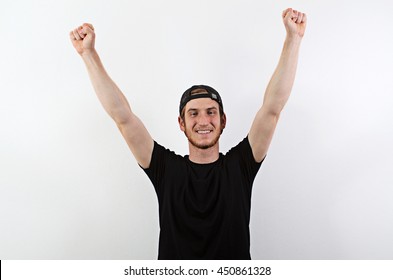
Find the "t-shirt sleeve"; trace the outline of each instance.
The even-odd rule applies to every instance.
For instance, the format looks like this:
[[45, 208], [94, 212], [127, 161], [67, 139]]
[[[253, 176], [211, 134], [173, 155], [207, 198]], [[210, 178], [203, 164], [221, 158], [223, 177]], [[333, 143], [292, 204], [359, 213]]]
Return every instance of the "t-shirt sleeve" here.
[[166, 163], [166, 156], [167, 150], [162, 146], [155, 141], [154, 142], [154, 146], [151, 159], [150, 164], [148, 168], [142, 168], [149, 178], [154, 186], [154, 188], [158, 191], [161, 181], [165, 172]]
[[250, 185], [252, 184], [263, 162], [266, 157], [260, 162], [256, 162], [252, 152], [252, 149], [247, 136], [236, 146], [229, 151], [227, 155], [231, 154], [231, 158], [232, 157], [237, 160], [240, 167], [243, 175]]

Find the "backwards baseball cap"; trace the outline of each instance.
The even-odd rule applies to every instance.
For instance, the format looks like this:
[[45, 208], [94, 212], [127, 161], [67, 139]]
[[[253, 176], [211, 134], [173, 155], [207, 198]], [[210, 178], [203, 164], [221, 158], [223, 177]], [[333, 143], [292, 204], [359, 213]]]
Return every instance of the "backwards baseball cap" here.
[[[195, 85], [185, 91], [182, 96], [180, 101], [179, 112], [180, 116], [183, 109], [188, 102], [193, 99], [202, 98], [210, 98], [218, 103], [222, 111], [223, 111], [223, 105], [222, 100], [219, 94], [216, 90], [209, 86], [205, 85]], [[193, 93], [191, 92], [198, 89], [203, 89], [207, 92], [205, 93]]]

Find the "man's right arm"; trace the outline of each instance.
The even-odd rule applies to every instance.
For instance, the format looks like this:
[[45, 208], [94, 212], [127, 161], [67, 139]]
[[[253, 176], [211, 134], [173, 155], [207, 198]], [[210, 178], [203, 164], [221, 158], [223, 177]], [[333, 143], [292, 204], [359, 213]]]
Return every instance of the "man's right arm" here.
[[149, 167], [154, 145], [154, 141], [140, 119], [133, 113], [127, 100], [121, 91], [109, 76], [106, 71], [94, 47], [95, 39], [94, 27], [90, 24], [84, 24], [70, 32], [70, 38], [74, 47], [82, 58], [86, 66], [91, 81], [98, 98], [105, 110], [116, 123], [134, 156], [143, 169]]

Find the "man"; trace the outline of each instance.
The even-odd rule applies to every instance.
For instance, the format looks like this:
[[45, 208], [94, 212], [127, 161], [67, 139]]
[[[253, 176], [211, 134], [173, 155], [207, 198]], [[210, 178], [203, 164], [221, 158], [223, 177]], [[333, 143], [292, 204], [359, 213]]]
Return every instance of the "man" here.
[[218, 92], [209, 86], [193, 86], [184, 93], [180, 102], [178, 122], [181, 130], [185, 133], [189, 143], [189, 156], [182, 157], [166, 149], [154, 141], [140, 119], [134, 114], [125, 97], [106, 72], [94, 47], [95, 39], [94, 27], [90, 24], [84, 24], [70, 32], [70, 38], [75, 48], [82, 58], [86, 66], [95, 91], [103, 107], [116, 123], [134, 156], [151, 180], [158, 195], [160, 224], [159, 259], [250, 259], [250, 243], [249, 226], [252, 183], [267, 152], [281, 112], [289, 97], [294, 82], [300, 45], [306, 28], [306, 14], [288, 8], [282, 15], [287, 34], [279, 63], [267, 87], [262, 105], [257, 113], [247, 137], [225, 155], [219, 153], [219, 138], [227, 122], [222, 100]]

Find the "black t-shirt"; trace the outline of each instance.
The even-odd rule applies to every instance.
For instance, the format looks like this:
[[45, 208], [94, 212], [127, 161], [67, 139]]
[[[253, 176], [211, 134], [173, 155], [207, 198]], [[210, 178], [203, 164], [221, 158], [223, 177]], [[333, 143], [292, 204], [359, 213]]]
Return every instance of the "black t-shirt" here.
[[262, 162], [256, 163], [247, 137], [225, 155], [220, 153], [219, 160], [209, 164], [198, 164], [191, 162], [187, 156], [179, 156], [155, 142], [150, 166], [145, 171], [152, 182], [158, 196], [160, 229], [159, 248], [158, 259], [250, 259], [250, 240], [249, 227], [252, 184]]

